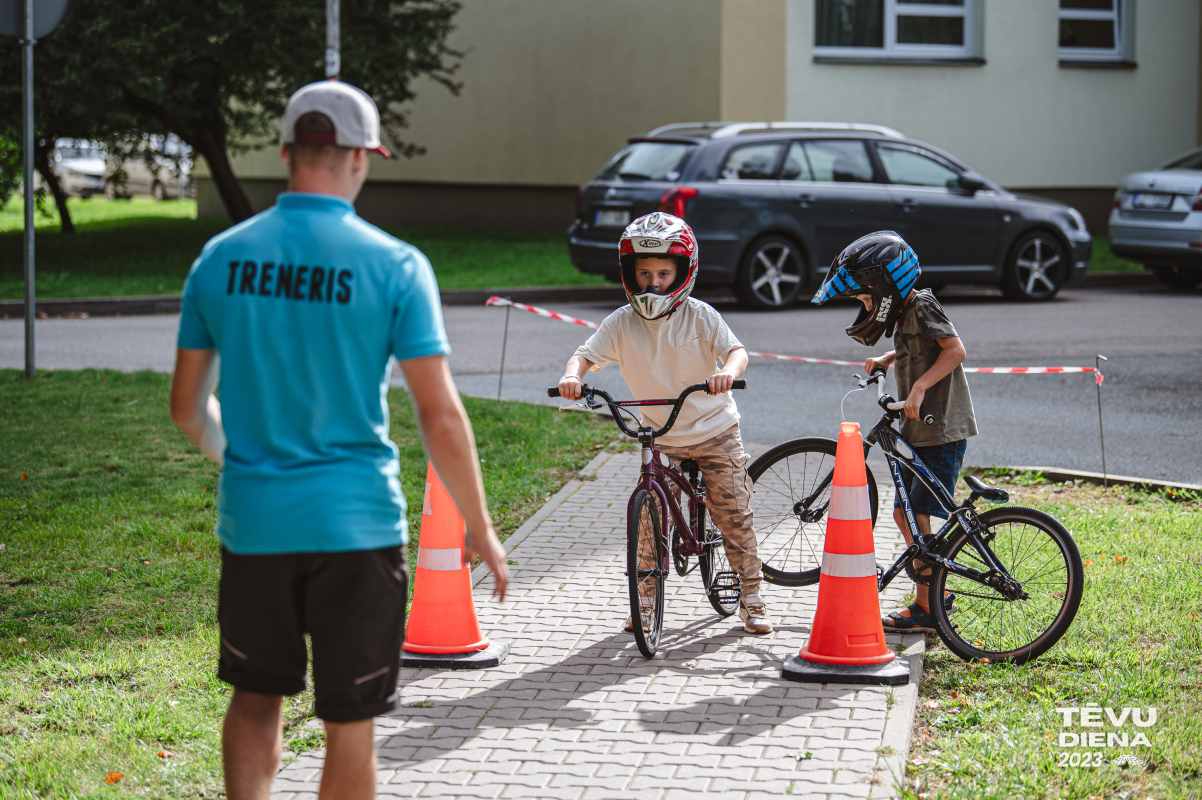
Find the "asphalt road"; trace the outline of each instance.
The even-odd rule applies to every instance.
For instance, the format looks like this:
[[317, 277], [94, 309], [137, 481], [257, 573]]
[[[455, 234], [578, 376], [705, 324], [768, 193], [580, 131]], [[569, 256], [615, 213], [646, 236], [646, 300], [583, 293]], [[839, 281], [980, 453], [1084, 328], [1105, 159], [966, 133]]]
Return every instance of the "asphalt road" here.
[[[1053, 304], [1009, 304], [986, 292], [948, 293], [941, 298], [966, 345], [969, 366], [1093, 366], [1095, 354], [1104, 354], [1102, 398], [1108, 469], [1110, 473], [1200, 484], [1202, 474], [1202, 380], [1195, 360], [1202, 355], [1202, 293], [1177, 294], [1155, 287], [1139, 289], [1065, 291]], [[1101, 471], [1097, 400], [1093, 375], [975, 375], [968, 376], [981, 435], [970, 440], [966, 462], [973, 465], [1039, 465]], [[853, 387], [851, 367], [796, 364], [754, 359], [747, 375], [751, 389], [738, 395], [745, 441], [766, 445], [805, 435], [835, 436], [843, 395]], [[41, 368], [171, 369], [177, 316], [45, 320], [38, 323], [38, 363]], [[750, 350], [857, 361], [874, 352], [850, 340], [842, 331], [855, 315], [851, 306], [814, 308], [807, 305], [783, 312], [753, 313], [718, 303], [733, 330]], [[503, 397], [548, 403], [544, 389], [556, 382], [568, 357], [590, 330], [514, 310], [510, 314]], [[454, 352], [450, 362], [462, 392], [495, 398], [506, 311], [497, 308], [448, 307], [444, 310]], [[0, 321], [0, 367], [20, 368], [23, 357], [21, 320]], [[845, 399], [846, 416], [868, 426], [879, 417], [872, 397], [861, 392]], [[554, 309], [599, 322], [615, 305], [559, 305]], [[617, 394], [628, 396], [618, 369], [611, 367], [589, 380]]]

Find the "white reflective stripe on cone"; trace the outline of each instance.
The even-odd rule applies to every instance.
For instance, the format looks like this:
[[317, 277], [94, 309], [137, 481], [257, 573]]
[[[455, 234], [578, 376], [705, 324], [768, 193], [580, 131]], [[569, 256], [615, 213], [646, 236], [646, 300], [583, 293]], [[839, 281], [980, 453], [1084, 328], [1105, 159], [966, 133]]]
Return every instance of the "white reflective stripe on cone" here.
[[867, 485], [856, 487], [849, 487], [834, 485], [831, 489], [831, 494], [828, 513], [828, 518], [848, 521], [871, 520], [868, 489]]
[[854, 554], [836, 554], [824, 552], [821, 570], [822, 574], [834, 577], [851, 578], [875, 577], [877, 573], [874, 553]]
[[441, 571], [455, 571], [463, 568], [461, 548], [438, 549], [434, 548], [420, 548], [417, 563], [417, 568]]

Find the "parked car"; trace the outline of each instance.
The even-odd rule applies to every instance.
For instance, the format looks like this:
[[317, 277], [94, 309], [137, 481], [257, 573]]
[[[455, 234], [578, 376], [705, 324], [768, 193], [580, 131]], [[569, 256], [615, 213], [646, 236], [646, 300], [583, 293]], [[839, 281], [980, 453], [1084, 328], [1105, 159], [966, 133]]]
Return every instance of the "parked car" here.
[[104, 148], [97, 143], [82, 140], [58, 139], [55, 144], [53, 170], [65, 194], [89, 197], [104, 190], [106, 169]]
[[632, 218], [659, 209], [685, 217], [695, 230], [700, 246], [699, 284], [732, 285], [745, 306], [763, 309], [786, 307], [815, 288], [837, 254], [858, 236], [881, 229], [895, 229], [916, 249], [922, 265], [924, 286], [964, 283], [1000, 285], [1009, 299], [1046, 300], [1087, 273], [1093, 243], [1081, 214], [1065, 204], [1009, 193], [948, 153], [883, 126], [786, 122], [782, 123], [691, 123], [665, 126], [630, 140], [577, 195], [576, 220], [567, 234], [572, 262], [581, 271], [619, 280], [616, 246], [623, 228]]
[[1109, 219], [1109, 241], [1112, 252], [1143, 264], [1169, 286], [1179, 289], [1191, 289], [1202, 283], [1202, 148], [1197, 148], [1149, 172], [1132, 173], [1123, 177], [1116, 191], [1113, 210]]

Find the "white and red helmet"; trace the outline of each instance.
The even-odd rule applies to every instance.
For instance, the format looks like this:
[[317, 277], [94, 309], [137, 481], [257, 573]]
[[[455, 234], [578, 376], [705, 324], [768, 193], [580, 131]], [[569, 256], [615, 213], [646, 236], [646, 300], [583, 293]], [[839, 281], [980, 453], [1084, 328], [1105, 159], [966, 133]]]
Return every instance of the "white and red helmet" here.
[[[636, 219], [624, 230], [619, 247], [622, 283], [630, 304], [641, 317], [652, 320], [664, 318], [677, 309], [689, 296], [695, 283], [698, 269], [698, 249], [696, 239], [690, 227], [683, 219], [664, 212], [655, 212]], [[665, 292], [656, 292], [650, 287], [640, 291], [635, 278], [635, 264], [639, 257], [660, 257], [673, 259], [677, 265], [677, 277]]]

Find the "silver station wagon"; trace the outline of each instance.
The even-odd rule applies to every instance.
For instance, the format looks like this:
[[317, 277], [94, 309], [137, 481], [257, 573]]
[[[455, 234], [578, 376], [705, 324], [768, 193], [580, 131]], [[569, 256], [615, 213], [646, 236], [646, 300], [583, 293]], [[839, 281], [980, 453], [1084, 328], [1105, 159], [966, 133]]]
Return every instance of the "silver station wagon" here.
[[1109, 239], [1112, 252], [1142, 263], [1168, 285], [1178, 289], [1191, 289], [1202, 283], [1202, 147], [1178, 157], [1153, 171], [1132, 173], [1124, 176], [1115, 194], [1114, 207], [1109, 220]]

